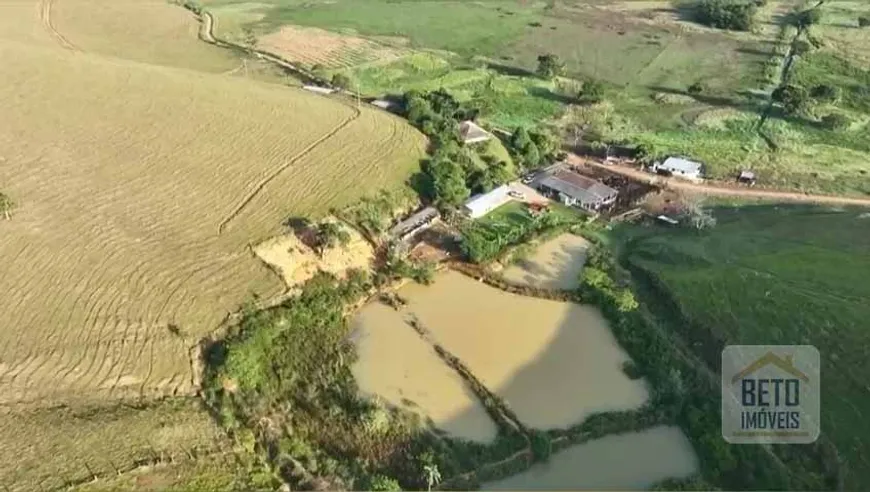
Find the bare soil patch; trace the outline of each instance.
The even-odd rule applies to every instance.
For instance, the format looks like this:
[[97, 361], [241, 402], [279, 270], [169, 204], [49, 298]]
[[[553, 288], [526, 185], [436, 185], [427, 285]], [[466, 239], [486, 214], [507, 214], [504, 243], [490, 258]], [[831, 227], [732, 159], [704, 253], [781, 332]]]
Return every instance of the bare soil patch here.
[[313, 250], [293, 234], [283, 235], [269, 240], [255, 247], [254, 251], [260, 259], [269, 264], [279, 272], [288, 288], [298, 286], [310, 279], [319, 271], [327, 272], [340, 277], [346, 272], [351, 269], [369, 270], [373, 255], [373, 250], [370, 244], [361, 237], [359, 233], [351, 229], [347, 229], [351, 236], [350, 242], [344, 247], [340, 246], [326, 250], [322, 258]]
[[404, 54], [404, 50], [385, 46], [367, 39], [330, 32], [322, 29], [293, 26], [284, 26], [278, 31], [258, 39], [258, 47], [281, 56], [291, 61], [302, 62], [311, 65], [319, 64], [326, 68], [344, 68], [374, 61], [387, 62], [397, 59]]

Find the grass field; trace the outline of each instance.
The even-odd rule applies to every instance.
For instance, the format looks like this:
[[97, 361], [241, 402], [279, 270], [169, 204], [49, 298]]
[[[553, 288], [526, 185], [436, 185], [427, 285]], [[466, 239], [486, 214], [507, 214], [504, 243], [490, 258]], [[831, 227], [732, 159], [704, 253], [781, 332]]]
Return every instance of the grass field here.
[[[623, 245], [624, 262], [651, 275], [657, 281], [661, 298], [672, 299], [678, 308], [669, 326], [683, 340], [697, 348], [711, 368], [716, 372], [722, 344], [811, 344], [818, 348], [822, 356], [822, 433], [834, 442], [845, 469], [845, 490], [862, 490], [870, 483], [870, 451], [868, 447], [870, 428], [864, 416], [870, 409], [865, 380], [870, 372], [863, 348], [868, 342], [866, 324], [870, 311], [867, 277], [870, 272], [870, 259], [866, 254], [870, 245], [870, 219], [866, 211], [820, 209], [804, 207], [761, 206], [716, 209], [718, 225], [707, 232], [660, 228], [631, 231], [638, 235]], [[646, 300], [661, 305], [663, 300]]]
[[189, 465], [198, 459], [208, 457], [226, 462], [224, 466], [231, 470], [232, 458], [231, 447], [225, 436], [195, 400], [178, 400], [139, 407], [119, 406], [39, 409], [26, 412], [4, 412], [0, 417], [0, 430], [4, 438], [0, 441], [0, 456], [4, 464], [0, 469], [0, 482], [10, 491], [58, 490], [68, 485], [87, 483], [98, 477], [96, 485], [137, 467], [161, 465]]
[[[195, 39], [195, 19], [179, 7], [156, 2], [103, 4], [84, 0], [40, 3], [36, 0], [0, 5], [0, 58], [5, 68], [0, 100], [5, 110], [0, 131], [0, 185], [16, 205], [12, 219], [0, 222], [0, 287], [4, 329], [0, 333], [0, 404], [12, 414], [3, 417], [3, 450], [10, 453], [0, 468], [0, 485], [35, 490], [39, 479], [72, 480], [63, 474], [83, 471], [75, 453], [93, 447], [95, 464], [102, 453], [97, 442], [127, 439], [126, 428], [106, 426], [105, 434], [75, 434], [74, 424], [54, 423], [55, 415], [44, 408], [65, 404], [72, 410], [109, 407], [121, 400], [192, 394], [198, 383], [194, 346], [253, 294], [265, 298], [284, 290], [282, 282], [255, 257], [248, 247], [283, 231], [281, 223], [290, 215], [323, 215], [331, 206], [343, 206], [374, 189], [399, 187], [418, 168], [426, 140], [402, 120], [383, 113], [289, 88], [222, 73], [240, 61]], [[44, 438], [21, 422], [47, 414], [44, 426], [57, 428], [57, 438]], [[46, 468], [27, 464], [23, 452], [52, 457]], [[111, 458], [119, 468], [128, 466], [134, 455], [122, 450]], [[156, 415], [129, 418], [155, 421]], [[190, 440], [179, 432], [179, 444]], [[137, 21], [148, 25], [138, 32]]]

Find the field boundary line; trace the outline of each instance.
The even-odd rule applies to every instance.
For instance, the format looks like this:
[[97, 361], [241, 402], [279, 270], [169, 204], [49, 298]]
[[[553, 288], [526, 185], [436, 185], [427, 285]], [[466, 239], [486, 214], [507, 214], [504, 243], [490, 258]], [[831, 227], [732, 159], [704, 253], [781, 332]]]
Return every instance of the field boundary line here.
[[356, 120], [361, 116], [361, 110], [354, 108], [354, 114], [347, 118], [334, 128], [324, 135], [320, 137], [298, 153], [293, 156], [286, 162], [270, 173], [256, 184], [254, 188], [236, 207], [232, 212], [221, 221], [218, 228], [218, 234], [221, 234], [228, 223], [238, 216], [251, 201], [273, 180], [284, 171], [316, 149], [319, 146], [327, 141]]
[[76, 52], [81, 51], [78, 47], [71, 42], [61, 33], [53, 25], [51, 18], [51, 11], [54, 0], [41, 0], [39, 11], [40, 13], [40, 19], [43, 25], [46, 29], [58, 42], [65, 49]]

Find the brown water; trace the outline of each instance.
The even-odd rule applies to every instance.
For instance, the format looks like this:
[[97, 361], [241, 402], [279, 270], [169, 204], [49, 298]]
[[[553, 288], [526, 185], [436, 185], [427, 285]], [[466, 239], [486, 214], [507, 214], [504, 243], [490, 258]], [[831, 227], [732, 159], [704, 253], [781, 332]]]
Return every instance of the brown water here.
[[579, 277], [586, 259], [586, 252], [589, 245], [587, 240], [579, 236], [566, 233], [546, 242], [539, 246], [529, 258], [507, 268], [503, 273], [504, 278], [514, 283], [553, 289], [571, 289], [577, 287], [579, 283]]
[[460, 377], [439, 358], [434, 351], [403, 319], [403, 315], [384, 305], [376, 302], [363, 307], [353, 322], [359, 359], [351, 369], [362, 391], [368, 394], [376, 395], [393, 405], [404, 407], [432, 420], [436, 426], [455, 436], [482, 442], [490, 442], [496, 437], [496, 427], [475, 396]]
[[595, 308], [509, 294], [449, 270], [438, 275], [435, 283], [429, 287], [412, 284], [401, 289], [400, 294], [409, 300], [407, 310], [414, 313], [444, 347], [462, 360], [489, 389], [506, 399], [509, 405], [527, 425], [542, 429], [567, 427], [580, 422], [594, 412], [635, 409], [645, 403], [648, 393], [644, 382], [627, 379], [621, 367], [628, 357], [618, 345], [600, 313]]
[[502, 480], [483, 484], [483, 490], [636, 490], [645, 489], [664, 479], [688, 477], [698, 471], [698, 462], [690, 443], [678, 428], [662, 426], [640, 432], [609, 436], [561, 451], [551, 456], [548, 462], [536, 465], [525, 472]]

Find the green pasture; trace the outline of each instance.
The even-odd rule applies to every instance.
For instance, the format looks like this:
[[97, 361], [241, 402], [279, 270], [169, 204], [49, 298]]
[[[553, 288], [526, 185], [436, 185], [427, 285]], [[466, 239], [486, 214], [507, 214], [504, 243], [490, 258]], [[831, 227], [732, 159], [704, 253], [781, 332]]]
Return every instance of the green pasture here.
[[673, 332], [697, 349], [715, 372], [723, 344], [810, 344], [818, 347], [822, 357], [822, 432], [834, 442], [845, 467], [845, 490], [864, 490], [870, 483], [870, 422], [864, 417], [870, 410], [870, 397], [866, 385], [870, 367], [864, 348], [870, 343], [867, 321], [870, 317], [870, 255], [870, 215], [867, 210], [842, 210], [787, 206], [749, 206], [714, 210], [719, 225], [705, 231], [659, 227], [633, 229], [621, 248], [623, 263], [648, 275], [659, 297], [655, 302], [662, 306], [662, 299], [671, 299], [676, 307], [669, 324]]

